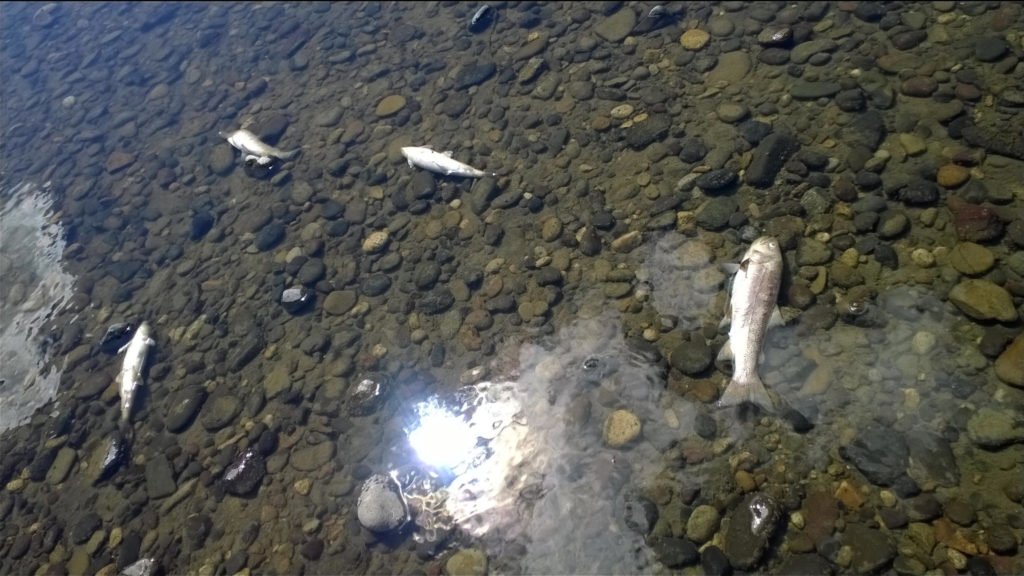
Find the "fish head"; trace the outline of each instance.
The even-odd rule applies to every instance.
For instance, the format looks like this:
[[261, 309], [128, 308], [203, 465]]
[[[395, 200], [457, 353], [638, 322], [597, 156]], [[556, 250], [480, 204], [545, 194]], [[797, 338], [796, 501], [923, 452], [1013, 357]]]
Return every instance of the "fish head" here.
[[137, 329], [137, 333], [140, 338], [149, 339], [151, 336], [151, 329], [149, 323], [144, 321], [139, 326]]
[[746, 259], [751, 259], [762, 262], [782, 259], [781, 252], [778, 240], [771, 236], [762, 236], [755, 240], [751, 245], [747, 253]]

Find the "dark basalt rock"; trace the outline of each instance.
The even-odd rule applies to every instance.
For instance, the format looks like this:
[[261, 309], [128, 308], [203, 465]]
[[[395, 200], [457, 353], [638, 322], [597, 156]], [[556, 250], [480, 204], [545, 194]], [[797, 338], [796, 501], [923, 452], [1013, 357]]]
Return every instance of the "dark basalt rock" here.
[[266, 468], [265, 461], [254, 448], [249, 448], [238, 457], [231, 465], [226, 468], [222, 478], [226, 492], [235, 496], [242, 497], [252, 494], [257, 490], [266, 474]]
[[299, 286], [286, 289], [281, 293], [280, 302], [283, 308], [290, 314], [298, 314], [306, 310], [311, 306], [315, 299], [315, 293], [311, 290], [303, 286]]

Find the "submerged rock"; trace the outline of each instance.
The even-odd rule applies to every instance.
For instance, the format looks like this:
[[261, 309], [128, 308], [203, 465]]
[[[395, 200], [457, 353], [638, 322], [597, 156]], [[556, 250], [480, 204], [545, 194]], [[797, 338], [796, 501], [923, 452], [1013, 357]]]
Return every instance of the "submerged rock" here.
[[226, 469], [222, 477], [225, 489], [228, 493], [237, 496], [246, 496], [256, 491], [260, 485], [266, 473], [266, 466], [264, 460], [254, 448], [249, 448]]
[[780, 507], [774, 499], [766, 494], [754, 494], [745, 498], [730, 516], [729, 524], [725, 534], [724, 551], [730, 562], [734, 567], [746, 570], [755, 567], [759, 562], [769, 542], [777, 527], [780, 514]]
[[381, 533], [393, 532], [399, 529], [409, 521], [410, 517], [407, 504], [399, 486], [391, 477], [383, 474], [375, 474], [366, 480], [361, 490], [357, 506], [357, 516], [361, 525], [372, 532]]
[[302, 286], [285, 289], [282, 293], [280, 298], [280, 302], [283, 308], [290, 314], [298, 314], [307, 309], [313, 302], [315, 298], [315, 294], [310, 290]]
[[118, 432], [113, 432], [107, 437], [95, 448], [89, 461], [89, 469], [96, 471], [92, 481], [96, 484], [111, 477], [129, 457], [129, 445], [125, 437]]
[[864, 429], [849, 446], [841, 447], [839, 452], [842, 457], [850, 462], [872, 483], [883, 486], [890, 486], [905, 473], [908, 460], [908, 448], [902, 437], [893, 433], [890, 429], [878, 427]]

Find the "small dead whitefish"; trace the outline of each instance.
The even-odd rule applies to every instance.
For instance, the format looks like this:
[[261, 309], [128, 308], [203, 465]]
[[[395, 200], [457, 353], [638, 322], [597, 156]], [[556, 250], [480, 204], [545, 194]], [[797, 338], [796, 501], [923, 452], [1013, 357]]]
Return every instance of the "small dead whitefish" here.
[[719, 361], [731, 362], [733, 369], [732, 377], [718, 403], [720, 407], [730, 406], [750, 402], [768, 411], [773, 410], [773, 403], [758, 373], [758, 364], [766, 333], [770, 325], [782, 324], [782, 319], [776, 303], [781, 281], [783, 263], [778, 241], [772, 237], [765, 236], [754, 241], [743, 257], [733, 279], [730, 299], [723, 322], [729, 322], [728, 339], [717, 356]]
[[473, 178], [481, 178], [487, 176], [496, 176], [496, 174], [483, 171], [454, 159], [451, 151], [438, 152], [428, 147], [417, 147], [410, 146], [401, 148], [401, 153], [407, 160], [410, 167], [417, 167], [448, 176], [453, 176]]
[[294, 159], [300, 153], [300, 149], [285, 151], [266, 144], [250, 131], [241, 129], [229, 133], [219, 132], [220, 136], [225, 138], [235, 148], [242, 152], [246, 161], [254, 161], [261, 166], [267, 166], [277, 160], [285, 161]]
[[118, 376], [119, 389], [121, 400], [121, 416], [120, 423], [124, 428], [128, 425], [135, 396], [142, 383], [142, 374], [149, 347], [155, 345], [155, 341], [151, 337], [150, 327], [147, 322], [142, 322], [131, 339], [120, 351], [125, 354], [121, 371]]

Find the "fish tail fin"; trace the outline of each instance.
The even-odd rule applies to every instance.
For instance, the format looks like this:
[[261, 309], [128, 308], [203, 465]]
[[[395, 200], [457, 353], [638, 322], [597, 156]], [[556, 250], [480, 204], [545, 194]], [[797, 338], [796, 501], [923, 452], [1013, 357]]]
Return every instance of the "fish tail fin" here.
[[735, 375], [722, 394], [718, 402], [718, 407], [725, 407], [737, 405], [747, 402], [753, 403], [768, 412], [774, 412], [774, 404], [759, 376], [755, 375], [747, 381], [736, 380]]
[[301, 148], [297, 148], [285, 153], [283, 156], [282, 160], [292, 160], [296, 158], [301, 152]]

